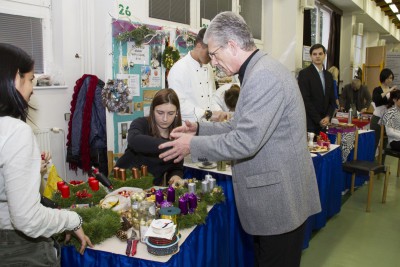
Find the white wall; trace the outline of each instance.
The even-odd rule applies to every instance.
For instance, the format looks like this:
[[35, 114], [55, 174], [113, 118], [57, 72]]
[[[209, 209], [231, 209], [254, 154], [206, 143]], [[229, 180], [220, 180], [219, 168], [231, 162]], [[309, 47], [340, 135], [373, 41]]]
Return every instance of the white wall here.
[[282, 63], [294, 74], [296, 69], [297, 68], [301, 67], [302, 61], [303, 26], [303, 13], [299, 6], [299, 0], [296, 4], [291, 0], [273, 0], [269, 1], [264, 1], [264, 34], [265, 38], [264, 43], [264, 50]]

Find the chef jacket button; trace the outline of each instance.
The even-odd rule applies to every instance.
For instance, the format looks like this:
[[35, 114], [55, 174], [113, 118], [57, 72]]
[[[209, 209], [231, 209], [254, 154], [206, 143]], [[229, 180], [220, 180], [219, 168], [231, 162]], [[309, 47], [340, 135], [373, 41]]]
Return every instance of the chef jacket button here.
[[210, 97], [210, 95], [207, 96]]
[[201, 85], [201, 82], [200, 83]]
[[203, 95], [200, 96], [203, 97]]

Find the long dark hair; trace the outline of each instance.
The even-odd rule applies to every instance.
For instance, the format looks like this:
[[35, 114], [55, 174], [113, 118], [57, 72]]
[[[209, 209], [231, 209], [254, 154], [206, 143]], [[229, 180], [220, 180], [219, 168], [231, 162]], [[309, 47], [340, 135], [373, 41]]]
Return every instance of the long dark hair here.
[[156, 123], [154, 110], [156, 106], [168, 103], [175, 105], [177, 110], [176, 116], [172, 124], [168, 127], [169, 133], [175, 128], [182, 125], [182, 121], [181, 116], [179, 99], [177, 95], [173, 89], [167, 89], [162, 89], [156, 93], [152, 101], [150, 108], [150, 114], [148, 118], [149, 125], [150, 129], [150, 133], [152, 136], [160, 138], [161, 136], [158, 128]]
[[395, 90], [390, 93], [390, 96], [387, 107], [388, 108], [392, 107], [399, 98], [400, 100], [400, 90]]
[[26, 52], [19, 48], [10, 44], [0, 43], [0, 117], [9, 116], [16, 118], [19, 118], [25, 122], [28, 115], [28, 103], [16, 88], [15, 85], [15, 78], [17, 74], [22, 78], [27, 73], [33, 70], [34, 66], [34, 61]]

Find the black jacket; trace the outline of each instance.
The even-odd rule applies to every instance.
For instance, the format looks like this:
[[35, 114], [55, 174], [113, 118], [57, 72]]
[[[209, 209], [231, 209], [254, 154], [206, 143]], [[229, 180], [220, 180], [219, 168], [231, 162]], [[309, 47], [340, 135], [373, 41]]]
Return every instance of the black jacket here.
[[159, 186], [162, 182], [165, 172], [167, 176], [167, 182], [174, 174], [182, 178], [183, 176], [183, 160], [178, 163], [173, 163], [173, 160], [166, 162], [159, 158], [159, 154], [169, 149], [160, 150], [157, 146], [170, 140], [167, 139], [157, 138], [150, 135], [149, 124], [147, 118], [142, 117], [136, 119], [132, 122], [128, 131], [128, 147], [122, 157], [118, 159], [115, 166], [118, 167], [128, 169], [135, 167], [140, 168], [141, 164], [148, 166], [148, 170], [154, 177], [154, 184]]
[[325, 94], [323, 93], [323, 89], [321, 80], [317, 70], [315, 66], [312, 64], [304, 69], [300, 71], [298, 78], [298, 82], [300, 89], [304, 102], [306, 112], [307, 122], [307, 132], [313, 132], [318, 133], [321, 129], [319, 122], [328, 115], [328, 116], [332, 117], [334, 113], [335, 109], [335, 104], [334, 87], [333, 78], [330, 72], [323, 70], [325, 81]]

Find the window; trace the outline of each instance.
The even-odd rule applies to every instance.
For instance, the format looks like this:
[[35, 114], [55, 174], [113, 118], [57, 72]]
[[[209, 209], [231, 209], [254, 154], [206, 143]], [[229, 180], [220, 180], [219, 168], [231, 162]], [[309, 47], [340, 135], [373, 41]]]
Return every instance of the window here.
[[[35, 62], [35, 73], [44, 73], [43, 43], [42, 24], [42, 19], [38, 18], [29, 17], [0, 13], [0, 42], [12, 44], [19, 47], [25, 51], [32, 56]], [[18, 28], [18, 31], [14, 30]]]
[[190, 0], [149, 0], [149, 17], [159, 19], [176, 22], [186, 24], [190, 24]]
[[317, 43], [322, 43], [320, 44], [324, 45], [327, 49], [328, 45], [330, 29], [330, 22], [331, 12], [321, 6], [317, 5], [316, 8], [311, 10], [311, 45], [313, 45]]
[[243, 17], [250, 29], [253, 35], [253, 38], [256, 39], [261, 40], [262, 38], [262, 1], [260, 0], [239, 0], [240, 7], [240, 11], [239, 14]]
[[200, 3], [200, 25], [202, 25], [202, 21], [201, 20], [202, 18], [206, 19], [211, 20], [219, 13], [225, 11], [232, 11], [232, 0], [201, 0]]

